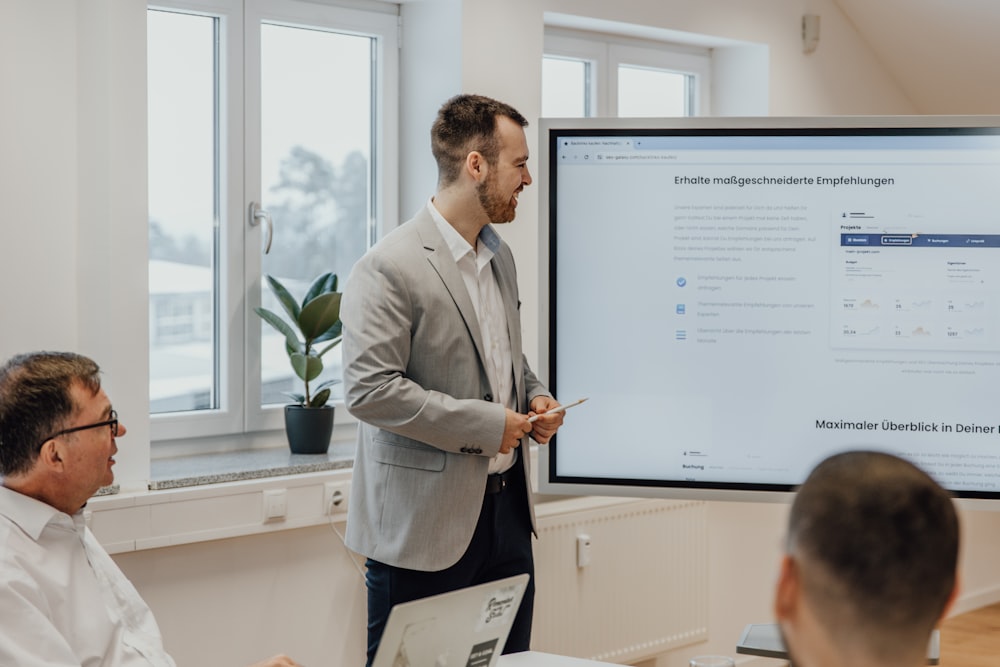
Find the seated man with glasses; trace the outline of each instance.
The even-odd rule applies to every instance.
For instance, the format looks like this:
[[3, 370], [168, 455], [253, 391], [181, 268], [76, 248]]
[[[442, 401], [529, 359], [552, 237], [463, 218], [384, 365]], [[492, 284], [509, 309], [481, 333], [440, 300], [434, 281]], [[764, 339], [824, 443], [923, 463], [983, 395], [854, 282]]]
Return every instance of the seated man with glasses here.
[[[100, 383], [100, 370], [94, 361], [77, 354], [43, 352], [15, 356], [0, 368], [0, 578], [0, 665], [59, 667], [73, 665], [124, 667], [143, 665], [172, 667], [175, 663], [166, 652], [152, 612], [84, 523], [82, 508], [99, 488], [112, 484], [116, 438], [126, 433]], [[284, 656], [276, 656], [257, 667], [294, 667], [297, 663]]]

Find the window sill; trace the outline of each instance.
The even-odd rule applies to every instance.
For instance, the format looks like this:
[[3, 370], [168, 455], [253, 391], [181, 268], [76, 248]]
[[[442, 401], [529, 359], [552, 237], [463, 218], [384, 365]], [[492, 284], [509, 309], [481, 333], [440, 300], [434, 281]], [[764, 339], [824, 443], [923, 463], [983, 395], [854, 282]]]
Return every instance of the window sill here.
[[332, 442], [327, 454], [292, 454], [287, 447], [279, 448], [182, 456], [152, 461], [149, 489], [154, 491], [275, 477], [348, 468], [352, 467], [355, 447], [354, 442]]

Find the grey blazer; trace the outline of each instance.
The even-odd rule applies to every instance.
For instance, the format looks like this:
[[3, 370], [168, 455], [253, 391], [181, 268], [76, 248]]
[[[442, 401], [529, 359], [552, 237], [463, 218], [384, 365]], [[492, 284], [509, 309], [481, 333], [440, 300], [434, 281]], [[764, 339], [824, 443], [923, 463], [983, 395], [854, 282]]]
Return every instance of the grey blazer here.
[[[505, 423], [505, 407], [492, 399], [480, 329], [471, 299], [448, 247], [426, 208], [384, 238], [357, 263], [346, 283], [342, 301], [344, 380], [347, 409], [360, 421], [346, 534], [347, 547], [358, 553], [393, 566], [433, 572], [454, 565], [468, 547], [482, 506], [489, 461], [499, 450]], [[491, 262], [505, 305], [514, 370], [518, 410], [525, 413], [532, 397], [547, 393], [523, 357], [515, 265], [509, 247], [503, 243]], [[527, 437], [518, 449], [530, 481]], [[534, 526], [534, 511], [529, 490], [528, 506]]]

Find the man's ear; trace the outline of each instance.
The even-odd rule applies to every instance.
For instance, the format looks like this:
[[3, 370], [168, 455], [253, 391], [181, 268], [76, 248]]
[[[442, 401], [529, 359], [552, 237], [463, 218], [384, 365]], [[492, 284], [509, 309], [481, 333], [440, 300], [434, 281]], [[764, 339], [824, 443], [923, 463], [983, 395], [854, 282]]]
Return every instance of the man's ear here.
[[38, 457], [38, 462], [47, 468], [61, 468], [63, 462], [59, 453], [59, 449], [55, 440], [51, 439], [44, 443], [40, 449]]
[[487, 163], [482, 154], [477, 151], [473, 151], [467, 154], [465, 166], [471, 177], [478, 182], [484, 178], [486, 174]]
[[794, 616], [800, 595], [801, 584], [799, 571], [796, 563], [792, 556], [786, 554], [783, 558], [776, 588], [774, 604], [774, 614], [778, 621], [786, 620]]

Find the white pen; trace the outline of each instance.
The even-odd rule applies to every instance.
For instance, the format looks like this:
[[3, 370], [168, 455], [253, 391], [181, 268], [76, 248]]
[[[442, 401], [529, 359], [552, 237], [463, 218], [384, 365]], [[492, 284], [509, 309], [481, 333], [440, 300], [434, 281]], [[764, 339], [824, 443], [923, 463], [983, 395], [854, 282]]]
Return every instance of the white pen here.
[[589, 399], [583, 398], [568, 404], [564, 404], [543, 413], [537, 414], [528, 418], [528, 423], [533, 423], [539, 419], [543, 415], [559, 413], [578, 405]]

